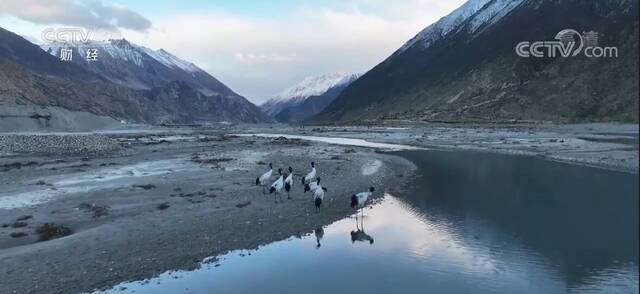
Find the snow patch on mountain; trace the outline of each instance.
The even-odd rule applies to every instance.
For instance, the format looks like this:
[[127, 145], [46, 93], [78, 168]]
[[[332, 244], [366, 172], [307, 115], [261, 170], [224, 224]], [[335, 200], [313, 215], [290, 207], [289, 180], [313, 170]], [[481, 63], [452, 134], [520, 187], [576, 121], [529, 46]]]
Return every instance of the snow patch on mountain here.
[[177, 67], [184, 70], [188, 72], [197, 72], [201, 70], [192, 63], [186, 61], [179, 58], [164, 50], [165, 49], [153, 50], [145, 47], [141, 47], [145, 53], [146, 53], [154, 59], [167, 66], [172, 67]]
[[302, 101], [310, 96], [321, 95], [331, 88], [345, 84], [354, 80], [359, 76], [358, 74], [343, 72], [338, 72], [330, 74], [313, 77], [308, 77], [298, 84], [285, 90], [279, 94], [271, 98], [272, 101]]
[[181, 59], [163, 49], [153, 50], [146, 47], [133, 44], [124, 39], [112, 40], [105, 41], [79, 42], [70, 43], [66, 42], [56, 42], [39, 45], [42, 49], [55, 56], [59, 56], [60, 50], [64, 48], [70, 48], [77, 51], [80, 56], [85, 57], [88, 50], [93, 49], [98, 49], [98, 58], [105, 53], [114, 59], [118, 59], [133, 63], [140, 67], [144, 66], [143, 56], [145, 55], [170, 68], [178, 68], [191, 73], [202, 71], [198, 67], [191, 63]]
[[481, 10], [471, 19], [470, 24], [470, 32], [475, 33], [481, 26], [486, 25], [490, 25], [495, 23], [510, 12], [525, 0], [494, 0], [487, 8]]
[[506, 15], [525, 0], [470, 0], [461, 6], [448, 15], [442, 18], [424, 29], [402, 46], [397, 52], [402, 52], [415, 45], [419, 45], [423, 48], [428, 48], [432, 43], [441, 39], [450, 33], [460, 31], [467, 22], [469, 23], [468, 29], [470, 33], [475, 33], [481, 26], [493, 24]]
[[337, 72], [335, 73], [306, 78], [301, 82], [272, 97], [260, 106], [266, 113], [273, 116], [285, 108], [301, 104], [308, 98], [312, 96], [322, 95], [331, 89], [340, 86], [350, 83], [358, 78], [360, 74], [344, 72]]

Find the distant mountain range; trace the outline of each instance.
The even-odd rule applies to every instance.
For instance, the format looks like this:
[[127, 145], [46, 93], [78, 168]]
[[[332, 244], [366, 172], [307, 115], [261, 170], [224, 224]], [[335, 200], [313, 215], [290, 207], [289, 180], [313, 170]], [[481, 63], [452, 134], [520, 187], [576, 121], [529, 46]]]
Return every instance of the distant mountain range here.
[[[162, 86], [174, 81], [182, 81], [207, 95], [219, 94], [226, 95], [236, 95], [233, 91], [216, 79], [192, 63], [183, 60], [162, 49], [155, 51], [145, 47], [133, 44], [124, 39], [99, 42], [71, 43], [52, 43], [40, 45], [45, 51], [58, 58], [62, 49], [72, 49], [73, 55], [72, 62], [109, 80], [120, 85], [135, 89], [149, 89]], [[98, 55], [95, 61], [87, 61], [86, 52], [94, 49], [97, 50]]]
[[[133, 44], [124, 39], [105, 42], [63, 44], [55, 43], [40, 47], [9, 31], [0, 28], [0, 106], [29, 105], [60, 107], [73, 111], [87, 112], [123, 120], [156, 124], [164, 123], [241, 122], [266, 122], [273, 121], [256, 106], [193, 64], [185, 61], [163, 50], [156, 51]], [[72, 49], [72, 61], [60, 61], [61, 48]], [[97, 61], [87, 61], [85, 52], [90, 49], [98, 49]]]
[[351, 83], [361, 75], [357, 74], [344, 72], [338, 72], [330, 74], [306, 78], [301, 82], [285, 90], [281, 93], [271, 98], [260, 106], [263, 111], [277, 120], [281, 122], [298, 122], [303, 121], [315, 115], [321, 111], [330, 103]]
[[[395, 119], [426, 121], [475, 122], [551, 121], [558, 122], [609, 121], [638, 121], [638, 0], [609, 0], [595, 1], [573, 0], [469, 0], [464, 5], [420, 32], [385, 60], [351, 84], [328, 106], [310, 121], [316, 123], [360, 122], [364, 120]], [[572, 41], [587, 46], [615, 46], [619, 56], [612, 58], [589, 58], [583, 54], [573, 57], [519, 57], [514, 48], [522, 41], [554, 41], [557, 34], [566, 29], [573, 29], [583, 36], [583, 43], [576, 39], [562, 39], [565, 45]]]

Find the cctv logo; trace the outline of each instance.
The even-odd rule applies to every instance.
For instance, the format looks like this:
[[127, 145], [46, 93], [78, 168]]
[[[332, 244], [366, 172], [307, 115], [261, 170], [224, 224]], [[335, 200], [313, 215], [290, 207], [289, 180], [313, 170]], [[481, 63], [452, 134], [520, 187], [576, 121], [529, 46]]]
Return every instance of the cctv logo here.
[[566, 29], [559, 32], [555, 37], [555, 41], [538, 41], [533, 43], [526, 41], [518, 43], [515, 48], [516, 54], [521, 57], [526, 58], [534, 57], [539, 58], [547, 57], [552, 58], [559, 56], [565, 58], [579, 56], [581, 53], [585, 56], [591, 58], [618, 58], [618, 47], [602, 47], [598, 46], [598, 33], [593, 31], [581, 33], [572, 29]]

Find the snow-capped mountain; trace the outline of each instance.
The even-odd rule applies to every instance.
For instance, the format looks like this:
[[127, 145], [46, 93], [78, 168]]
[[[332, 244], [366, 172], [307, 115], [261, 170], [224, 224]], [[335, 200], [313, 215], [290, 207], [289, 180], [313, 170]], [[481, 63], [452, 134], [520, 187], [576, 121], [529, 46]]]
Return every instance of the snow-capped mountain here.
[[[465, 4], [421, 31], [385, 60], [351, 84], [329, 105], [312, 120], [317, 123], [359, 122], [369, 119], [404, 119], [426, 121], [480, 122], [523, 121], [552, 121], [563, 122], [617, 120], [638, 121], [638, 31], [638, 0], [610, 0], [594, 1], [572, 0], [553, 1], [541, 0], [468, 0]], [[597, 32], [601, 46], [615, 46], [619, 55], [614, 58], [589, 58], [583, 54], [572, 58], [550, 57], [520, 57], [515, 51], [515, 46], [521, 42], [551, 41], [563, 29], [573, 29], [579, 32]]]
[[[207, 95], [216, 94], [230, 95], [234, 92], [213, 77], [192, 63], [181, 59], [162, 49], [154, 50], [131, 43], [125, 39], [90, 42], [62, 43], [58, 42], [40, 45], [42, 49], [59, 58], [62, 49], [72, 50], [72, 62], [79, 65], [104, 77], [111, 81], [130, 88], [139, 89], [149, 89], [163, 86], [170, 82], [177, 81], [182, 81], [192, 86]], [[88, 60], [87, 52], [96, 52], [96, 60]]]
[[432, 43], [445, 37], [450, 33], [455, 33], [464, 27], [461, 24], [469, 22], [470, 25], [466, 28], [470, 34], [474, 34], [481, 26], [490, 24], [496, 22], [506, 15], [513, 9], [522, 3], [525, 0], [469, 0], [460, 7], [455, 10], [435, 23], [427, 27], [420, 32], [413, 38], [404, 44], [397, 52], [402, 52], [415, 45], [424, 48], [428, 48]]
[[316, 96], [320, 96], [335, 88], [343, 88], [355, 80], [360, 76], [359, 74], [344, 72], [337, 72], [335, 73], [306, 78], [301, 82], [293, 86], [274, 96], [260, 106], [264, 112], [271, 116], [275, 117], [282, 111], [289, 107], [297, 106], [301, 104], [310, 97]]
[[[13, 106], [37, 106], [42, 108], [53, 107], [51, 120], [72, 126], [82, 124], [82, 121], [73, 121], [75, 117], [81, 119], [87, 113], [128, 121], [155, 124], [179, 124], [204, 123], [225, 121], [234, 122], [267, 122], [273, 121], [256, 106], [195, 66], [161, 50], [153, 51], [130, 43], [125, 40], [114, 40], [100, 44], [67, 44], [64, 48], [73, 48], [72, 62], [62, 61], [57, 53], [64, 47], [55, 44], [45, 47], [50, 53], [22, 37], [0, 27], [0, 105]], [[97, 61], [86, 61], [83, 50], [98, 49]], [[37, 120], [33, 123], [47, 128], [48, 124]], [[19, 119], [32, 120], [28, 114]], [[68, 110], [79, 115], [67, 115]], [[67, 112], [60, 112], [57, 108], [62, 108]]]

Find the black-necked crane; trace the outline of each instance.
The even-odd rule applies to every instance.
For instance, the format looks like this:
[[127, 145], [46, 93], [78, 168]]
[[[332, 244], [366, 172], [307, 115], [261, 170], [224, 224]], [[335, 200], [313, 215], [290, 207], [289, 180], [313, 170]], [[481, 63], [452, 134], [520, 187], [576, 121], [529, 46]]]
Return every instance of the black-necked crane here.
[[305, 187], [305, 193], [307, 190], [307, 186], [313, 181], [316, 176], [316, 173], [315, 162], [311, 162], [311, 166], [312, 168], [311, 170], [306, 176], [302, 177], [301, 181], [303, 186]]
[[280, 195], [279, 195], [284, 186], [284, 182], [282, 173], [282, 169], [279, 168], [278, 171], [279, 176], [277, 180], [273, 182], [273, 183], [270, 188], [269, 193], [271, 194], [275, 193], [274, 197], [274, 201], [277, 203], [277, 198], [275, 197], [280, 196], [280, 201], [282, 201], [281, 197]]
[[320, 177], [318, 177], [316, 182], [317, 186], [313, 193], [314, 199], [314, 203], [317, 211], [319, 211], [320, 208], [324, 197], [324, 193], [326, 190], [326, 188], [322, 187], [320, 183]]
[[[353, 208], [362, 209], [366, 204], [366, 202], [371, 196], [375, 190], [374, 187], [369, 187], [369, 191], [357, 193], [357, 194], [352, 195], [350, 204], [351, 208]], [[357, 219], [357, 215], [356, 213], [356, 217]]]
[[289, 167], [288, 169], [288, 173], [284, 181], [284, 186], [285, 190], [287, 193], [287, 199], [290, 199], [290, 191], [292, 187], [293, 181], [293, 171], [292, 167]]
[[256, 186], [262, 186], [263, 194], [265, 194], [265, 189], [268, 184], [269, 184], [271, 176], [273, 172], [273, 170], [272, 163], [269, 163], [269, 170], [258, 177], [256, 179]]

